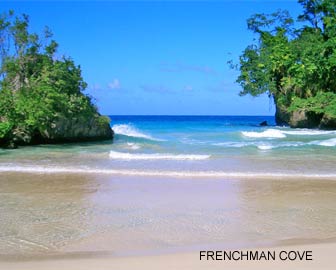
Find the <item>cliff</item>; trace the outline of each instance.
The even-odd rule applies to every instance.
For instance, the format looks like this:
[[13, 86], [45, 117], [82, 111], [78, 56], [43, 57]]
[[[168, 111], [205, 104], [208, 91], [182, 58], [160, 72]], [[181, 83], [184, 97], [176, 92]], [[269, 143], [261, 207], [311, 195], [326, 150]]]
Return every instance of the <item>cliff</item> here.
[[293, 128], [309, 128], [332, 129], [336, 129], [336, 117], [329, 115], [326, 113], [319, 113], [305, 109], [292, 110], [288, 107], [276, 105], [276, 111], [275, 118], [277, 125], [288, 125]]
[[17, 16], [12, 12], [1, 14], [3, 22], [0, 32], [0, 36], [6, 36], [0, 42], [0, 46], [3, 50], [0, 61], [0, 147], [15, 148], [19, 145], [27, 145], [45, 143], [77, 142], [112, 139], [113, 135], [110, 125], [110, 119], [99, 114], [98, 109], [89, 95], [85, 94], [87, 84], [82, 77], [82, 72], [80, 66], [76, 65], [70, 57], [61, 57], [57, 56], [58, 43], [51, 39], [51, 32], [47, 30], [41, 40], [37, 34], [29, 32], [29, 19], [27, 15]]
[[18, 127], [14, 128], [5, 138], [0, 139], [0, 147], [12, 149], [16, 148], [21, 145], [51, 144], [59, 143], [80, 142], [107, 140], [113, 140], [114, 133], [109, 124], [109, 118], [97, 114], [88, 118], [89, 117], [79, 117], [70, 119], [63, 117], [53, 123], [43, 130], [30, 130], [26, 128]]

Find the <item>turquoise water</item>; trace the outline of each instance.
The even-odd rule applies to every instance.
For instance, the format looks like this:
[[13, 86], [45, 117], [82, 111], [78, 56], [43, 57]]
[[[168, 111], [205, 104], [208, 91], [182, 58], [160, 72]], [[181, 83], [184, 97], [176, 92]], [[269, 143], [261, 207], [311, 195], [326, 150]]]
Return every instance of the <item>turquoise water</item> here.
[[[113, 174], [195, 176], [209, 177], [220, 176], [243, 177], [255, 177], [259, 176], [276, 177], [319, 177], [332, 178], [336, 177], [336, 170], [334, 166], [336, 159], [336, 131], [328, 131], [301, 129], [275, 126], [274, 118], [269, 116], [111, 116], [111, 125], [116, 134], [113, 143], [108, 141], [96, 143], [54, 145], [45, 145], [30, 147], [23, 147], [18, 150], [0, 150], [0, 171], [69, 172], [79, 172]], [[259, 123], [266, 120], [270, 126], [260, 128]]]
[[[316, 241], [334, 238], [336, 225], [335, 214], [336, 171], [334, 165], [336, 161], [336, 131], [306, 130], [275, 126], [273, 117], [213, 117], [111, 116], [111, 125], [116, 134], [113, 142], [30, 146], [12, 150], [0, 150], [0, 256], [29, 256], [33, 254], [110, 251], [113, 255], [137, 254], [148, 251], [184, 249], [188, 251], [204, 249], [208, 246], [231, 247], [251, 247], [290, 240]], [[268, 120], [269, 126], [260, 128], [259, 123]]]

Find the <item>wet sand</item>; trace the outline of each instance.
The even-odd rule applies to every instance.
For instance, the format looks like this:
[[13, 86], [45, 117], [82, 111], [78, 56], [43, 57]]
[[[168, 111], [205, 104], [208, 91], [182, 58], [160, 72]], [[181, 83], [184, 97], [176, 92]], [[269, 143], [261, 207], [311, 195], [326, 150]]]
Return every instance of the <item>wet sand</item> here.
[[[211, 248], [222, 249], [285, 246], [289, 244], [304, 244], [303, 248], [309, 249], [316, 248], [322, 262], [336, 250], [333, 243], [315, 244], [323, 242], [335, 242], [336, 234], [336, 180], [282, 179], [239, 179], [203, 178], [199, 179], [158, 177], [134, 177], [99, 175], [59, 174], [36, 174], [2, 173], [0, 177], [0, 209], [1, 213], [0, 232], [0, 269], [22, 269], [23, 264], [28, 269], [60, 269], [60, 265], [64, 265], [66, 269], [96, 269], [95, 265], [105, 269], [113, 266], [117, 269], [169, 269], [169, 265], [174, 269], [205, 269], [210, 263], [199, 263], [198, 251]], [[210, 267], [224, 268], [223, 262], [217, 262]]]
[[204, 260], [200, 261], [198, 252], [190, 253], [183, 253], [167, 254], [152, 256], [113, 257], [109, 256], [93, 257], [83, 257], [79, 258], [75, 256], [68, 258], [40, 260], [19, 262], [0, 262], [0, 268], [8, 270], [57, 270], [61, 269], [82, 270], [90, 270], [97, 269], [106, 270], [113, 269], [124, 270], [138, 269], [155, 270], [160, 269], [164, 270], [181, 269], [199, 270], [210, 269], [216, 270], [223, 269], [284, 269], [288, 270], [292, 269], [299, 270], [308, 269], [331, 270], [335, 269], [336, 260], [334, 254], [336, 250], [336, 244], [319, 244], [315, 245], [284, 246], [275, 248], [259, 249], [258, 252], [271, 250], [278, 254], [282, 251], [288, 251], [293, 250], [302, 252], [307, 250], [312, 251], [313, 257], [313, 261], [302, 261], [298, 260], [290, 261], [282, 261], [278, 259], [270, 261], [210, 261]]

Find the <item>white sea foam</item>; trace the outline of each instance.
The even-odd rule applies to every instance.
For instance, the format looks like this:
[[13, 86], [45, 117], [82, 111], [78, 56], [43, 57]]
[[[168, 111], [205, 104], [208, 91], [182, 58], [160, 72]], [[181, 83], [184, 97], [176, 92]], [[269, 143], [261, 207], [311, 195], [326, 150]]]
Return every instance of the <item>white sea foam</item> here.
[[309, 144], [312, 144], [321, 146], [332, 147], [336, 146], [336, 138], [332, 138], [332, 139], [317, 141], [314, 141]]
[[130, 137], [141, 138], [158, 141], [163, 141], [160, 139], [158, 139], [151, 136], [142, 132], [136, 128], [130, 125], [124, 124], [116, 124], [118, 125], [113, 125], [112, 129], [116, 134], [128, 136]]
[[[253, 141], [255, 142], [230, 142], [216, 143], [212, 145], [218, 146], [237, 148], [249, 147], [250, 146], [256, 147], [261, 150], [271, 150], [271, 149], [287, 147], [287, 148], [296, 147], [307, 145], [311, 145], [312, 143], [296, 142], [278, 143], [280, 142], [269, 144], [271, 143], [267, 143], [258, 141]], [[316, 142], [313, 144], [317, 144], [318, 143]], [[319, 144], [321, 142], [319, 141], [318, 141]]]
[[137, 150], [141, 148], [142, 147], [138, 144], [134, 143], [127, 143], [127, 148], [129, 148], [133, 150]]
[[304, 136], [312, 136], [325, 135], [329, 135], [336, 134], [336, 131], [335, 131], [312, 130], [307, 129], [289, 130], [268, 129], [267, 129], [267, 130], [260, 132], [251, 132], [243, 131], [242, 133], [245, 137], [256, 138], [283, 138], [288, 137], [285, 135]]
[[6, 166], [0, 166], [0, 172], [14, 172], [27, 173], [50, 174], [64, 173], [65, 174], [93, 174], [114, 175], [137, 176], [157, 176], [180, 177], [188, 177], [192, 178], [199, 177], [220, 177], [244, 179], [271, 178], [293, 178], [324, 179], [329, 179], [336, 180], [336, 174], [321, 174], [299, 173], [278, 173], [256, 172], [235, 172], [213, 171], [169, 171], [147, 170], [135, 170], [101, 169], [79, 168], [62, 167], [30, 166], [8, 165]]
[[146, 154], [140, 153], [136, 154], [132, 153], [126, 153], [114, 151], [110, 151], [109, 157], [112, 159], [123, 160], [202, 160], [207, 159], [211, 156], [209, 155], [195, 155], [175, 154]]
[[331, 131], [315, 130], [303, 129], [299, 129], [297, 130], [282, 130], [280, 131], [284, 134], [293, 135], [312, 136], [325, 135], [336, 134], [336, 132], [335, 131]]
[[263, 150], [269, 150], [275, 147], [271, 145], [258, 145], [258, 147], [257, 145], [258, 149]]
[[256, 143], [244, 142], [233, 142], [227, 141], [229, 142], [214, 143], [211, 145], [218, 146], [228, 147], [237, 148], [245, 147], [248, 146], [253, 145]]
[[275, 129], [268, 129], [262, 132], [251, 132], [243, 131], [242, 134], [243, 136], [251, 138], [285, 138], [286, 136], [282, 131]]

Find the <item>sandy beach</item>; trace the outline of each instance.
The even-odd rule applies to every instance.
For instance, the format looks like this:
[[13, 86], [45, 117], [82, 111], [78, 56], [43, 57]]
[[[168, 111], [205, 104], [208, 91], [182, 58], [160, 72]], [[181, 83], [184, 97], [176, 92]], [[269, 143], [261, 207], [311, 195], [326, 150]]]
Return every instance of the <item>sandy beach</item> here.
[[125, 0], [120, 1], [21, 1], [2, 0], [0, 18], [0, 270], [193, 270], [246, 269], [259, 270], [296, 269], [336, 270], [336, 0], [269, 1], [264, 0], [226, 1]]
[[[335, 201], [336, 181], [317, 179], [231, 179], [215, 178], [131, 177], [108, 175], [1, 173], [0, 196], [2, 213], [0, 247], [0, 269], [178, 269], [241, 269], [325, 269], [333, 269], [336, 237]], [[199, 261], [199, 250], [252, 250], [265, 247], [269, 250], [311, 250], [313, 254], [313, 261]]]
[[313, 257], [313, 261], [282, 261], [278, 259], [277, 261], [205, 261], [207, 260], [200, 261], [199, 257], [199, 253], [183, 253], [149, 256], [143, 256], [123, 257], [115, 258], [107, 256], [102, 256], [94, 258], [83, 255], [79, 258], [75, 256], [68, 258], [50, 259], [32, 261], [12, 262], [0, 262], [0, 269], [17, 270], [55, 270], [61, 269], [84, 270], [100, 269], [104, 270], [111, 269], [144, 269], [148, 270], [161, 269], [165, 270], [172, 269], [197, 269], [195, 270], [211, 269], [293, 269], [297, 270], [302, 269], [334, 269], [335, 265], [335, 259], [334, 254], [336, 247], [336, 243], [327, 243], [323, 244], [318, 244], [291, 246], [287, 246], [265, 249], [266, 250], [273, 250], [278, 253], [284, 250], [287, 251], [293, 250], [298, 251], [303, 251], [308, 250], [312, 251]]

